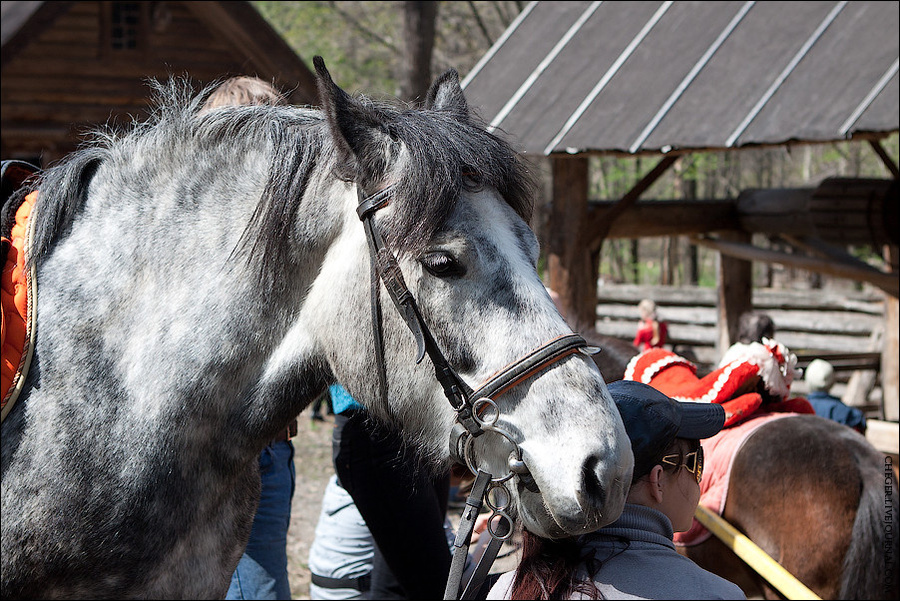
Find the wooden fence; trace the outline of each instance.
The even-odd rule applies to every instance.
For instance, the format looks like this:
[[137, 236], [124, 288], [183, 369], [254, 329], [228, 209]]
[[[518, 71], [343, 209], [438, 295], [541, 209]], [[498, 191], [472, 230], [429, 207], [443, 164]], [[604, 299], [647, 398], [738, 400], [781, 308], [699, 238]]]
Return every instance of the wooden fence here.
[[[851, 376], [861, 370], [868, 372], [864, 381], [855, 385], [864, 387], [863, 396], [853, 404], [866, 404], [876, 386], [875, 373], [879, 370], [884, 319], [883, 295], [878, 292], [836, 292], [824, 290], [793, 290], [755, 289], [753, 293], [753, 309], [767, 313], [775, 321], [777, 339], [798, 355], [802, 368], [813, 358], [822, 357], [834, 363], [839, 384], [852, 386]], [[598, 289], [597, 330], [603, 334], [632, 341], [638, 322], [637, 304], [645, 297], [657, 302], [659, 318], [668, 322], [668, 343], [675, 352], [686, 355], [703, 368], [711, 368], [718, 360], [716, 349], [717, 331], [716, 290], [709, 288], [625, 285], [600, 285]]]

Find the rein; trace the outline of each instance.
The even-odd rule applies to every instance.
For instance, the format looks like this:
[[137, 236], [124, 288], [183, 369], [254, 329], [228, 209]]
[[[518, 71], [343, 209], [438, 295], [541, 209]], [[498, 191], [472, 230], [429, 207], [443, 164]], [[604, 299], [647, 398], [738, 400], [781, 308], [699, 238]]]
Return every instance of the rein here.
[[[368, 196], [357, 184], [358, 199], [357, 213], [364, 226], [370, 252], [371, 284], [371, 311], [381, 401], [387, 405], [387, 384], [381, 314], [379, 280], [384, 286], [401, 316], [416, 339], [418, 364], [427, 353], [435, 368], [436, 377], [458, 417], [450, 435], [450, 455], [477, 476], [466, 503], [457, 533], [450, 573], [444, 599], [471, 599], [476, 594], [501, 546], [513, 533], [512, 520], [507, 512], [512, 497], [505, 484], [514, 477], [533, 492], [538, 488], [524, 461], [521, 449], [509, 433], [497, 426], [500, 414], [495, 398], [542, 370], [578, 351], [591, 353], [585, 340], [577, 334], [564, 335], [551, 340], [499, 371], [474, 392], [460, 377], [447, 361], [422, 317], [411, 292], [407, 287], [395, 255], [386, 245], [374, 221], [375, 212], [389, 204], [393, 185]], [[508, 473], [500, 478], [478, 468], [474, 460], [472, 448], [474, 440], [486, 432], [493, 432], [506, 439], [514, 447], [508, 458]], [[482, 505], [483, 498], [492, 512], [487, 526], [492, 539], [464, 589], [461, 584], [472, 533]]]

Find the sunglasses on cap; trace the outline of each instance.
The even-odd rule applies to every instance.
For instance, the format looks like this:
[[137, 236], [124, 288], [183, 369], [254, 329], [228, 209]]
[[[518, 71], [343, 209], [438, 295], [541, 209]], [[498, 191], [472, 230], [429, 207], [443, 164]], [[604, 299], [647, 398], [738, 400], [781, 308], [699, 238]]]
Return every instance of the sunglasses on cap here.
[[698, 484], [701, 482], [704, 456], [702, 446], [696, 450], [684, 455], [684, 462], [678, 463], [681, 454], [673, 454], [664, 456], [660, 461], [664, 464], [676, 467], [676, 469], [683, 467], [688, 471], [693, 474]]

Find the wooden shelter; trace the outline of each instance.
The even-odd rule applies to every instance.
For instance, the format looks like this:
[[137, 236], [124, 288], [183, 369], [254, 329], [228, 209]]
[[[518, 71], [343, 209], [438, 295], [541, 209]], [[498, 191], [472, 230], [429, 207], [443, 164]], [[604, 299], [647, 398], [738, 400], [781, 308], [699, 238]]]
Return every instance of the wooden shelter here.
[[[835, 1], [609, 2], [531, 2], [463, 81], [470, 103], [492, 127], [512, 135], [526, 156], [549, 159], [552, 175], [552, 194], [545, 238], [549, 283], [578, 323], [595, 323], [599, 252], [605, 238], [685, 235], [720, 252], [718, 292], [719, 349], [727, 348], [736, 337], [740, 313], [752, 308], [751, 261], [776, 262], [871, 284], [886, 292], [886, 335], [881, 374], [890, 419], [897, 419], [898, 345], [898, 168], [879, 142], [899, 129], [898, 48], [900, 44], [900, 11], [896, 2]], [[832, 178], [797, 190], [746, 190], [736, 199], [649, 202], [640, 198], [680, 156], [694, 152], [739, 150], [754, 147], [825, 143], [850, 140], [868, 143], [893, 177], [884, 179]], [[588, 197], [589, 156], [599, 154], [657, 157], [658, 162], [634, 188], [617, 201], [596, 202]], [[878, 270], [848, 255], [847, 244], [869, 244], [883, 249], [890, 271]], [[755, 232], [778, 235], [794, 244], [793, 253], [778, 253], [750, 244]]]
[[123, 125], [146, 117], [151, 90], [145, 81], [149, 78], [165, 80], [172, 76], [189, 76], [196, 87], [233, 75], [254, 75], [278, 85], [294, 104], [315, 104], [317, 99], [314, 75], [249, 2], [175, 1], [135, 2], [89, 1], [2, 1], [2, 131], [0, 152], [4, 159], [17, 158], [47, 165], [75, 149], [84, 132], [99, 124]]

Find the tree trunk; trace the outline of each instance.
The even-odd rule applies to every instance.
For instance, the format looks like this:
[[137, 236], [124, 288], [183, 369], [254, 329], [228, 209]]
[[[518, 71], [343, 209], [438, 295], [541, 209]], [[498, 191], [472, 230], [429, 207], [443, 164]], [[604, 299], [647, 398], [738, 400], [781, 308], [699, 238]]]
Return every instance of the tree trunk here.
[[405, 51], [401, 57], [400, 95], [402, 99], [412, 102], [420, 102], [424, 100], [431, 82], [431, 63], [435, 37], [435, 28], [439, 2], [433, 1], [405, 1], [404, 6], [404, 37]]

